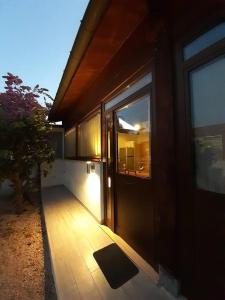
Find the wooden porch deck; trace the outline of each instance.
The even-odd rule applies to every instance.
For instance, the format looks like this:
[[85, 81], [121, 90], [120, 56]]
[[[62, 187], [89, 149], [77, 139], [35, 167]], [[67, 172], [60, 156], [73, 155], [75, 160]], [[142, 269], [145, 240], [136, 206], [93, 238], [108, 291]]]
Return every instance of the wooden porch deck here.
[[[131, 299], [140, 300], [144, 299], [153, 300], [170, 300], [175, 299], [163, 289], [156, 286], [157, 275], [148, 264], [143, 261], [135, 251], [130, 248], [124, 241], [115, 235], [108, 229], [104, 230], [103, 226], [99, 225], [91, 215], [71, 193], [63, 186], [56, 186], [43, 189], [42, 194], [43, 207], [50, 250], [52, 267], [58, 298], [60, 300], [77, 300], [81, 299], [94, 300], [98, 300], [105, 299], [110, 300], [114, 299], [125, 300]], [[92, 253], [114, 242], [117, 242], [127, 255], [132, 259], [139, 269], [139, 273], [121, 287], [117, 289], [112, 289], [109, 285], [95, 260]]]

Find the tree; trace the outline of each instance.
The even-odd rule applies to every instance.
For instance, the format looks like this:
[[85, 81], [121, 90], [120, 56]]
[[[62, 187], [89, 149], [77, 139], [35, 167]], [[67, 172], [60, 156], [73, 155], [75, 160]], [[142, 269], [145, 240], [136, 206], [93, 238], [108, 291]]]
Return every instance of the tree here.
[[[17, 209], [21, 209], [24, 197], [24, 193], [32, 184], [31, 174], [35, 166], [39, 166], [43, 163], [47, 163], [47, 167], [54, 159], [54, 152], [48, 143], [48, 135], [51, 130], [51, 126], [47, 119], [48, 112], [50, 108], [50, 104], [46, 102], [46, 98], [52, 99], [48, 93], [48, 90], [37, 85], [33, 89], [29, 86], [25, 86], [20, 78], [10, 73], [2, 77], [5, 78], [5, 91], [0, 94], [0, 182], [6, 179], [10, 179], [15, 191], [15, 197]], [[41, 106], [38, 102], [41, 96], [45, 102], [45, 107]], [[43, 171], [44, 175], [48, 175], [46, 167]]]

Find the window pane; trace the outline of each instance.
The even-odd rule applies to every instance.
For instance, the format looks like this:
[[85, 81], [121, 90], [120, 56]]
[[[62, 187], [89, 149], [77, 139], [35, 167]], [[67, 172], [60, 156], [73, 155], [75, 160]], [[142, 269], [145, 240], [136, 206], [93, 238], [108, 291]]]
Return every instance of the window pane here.
[[225, 38], [225, 23], [221, 23], [202, 35], [186, 46], [185, 46], [183, 50], [184, 60], [186, 60], [197, 54], [201, 51], [212, 45], [222, 39]]
[[196, 181], [197, 187], [201, 189], [219, 193], [225, 193], [225, 110], [225, 57], [223, 56], [201, 67], [190, 72], [190, 83], [192, 106], [192, 120], [195, 145], [195, 155]]
[[77, 128], [73, 127], [65, 133], [64, 141], [64, 145], [65, 149], [64, 150], [66, 159], [67, 158], [73, 158], [75, 157], [76, 141], [76, 129]]
[[124, 91], [111, 100], [105, 104], [105, 110], [108, 110], [122, 101], [126, 98], [133, 94], [139, 90], [143, 87], [152, 82], [152, 74], [150, 73], [143, 77]]
[[78, 156], [83, 157], [100, 157], [101, 153], [101, 122], [100, 113], [98, 113], [92, 118], [88, 120], [81, 123], [78, 127]]
[[144, 177], [151, 177], [150, 164], [150, 130], [151, 132], [150, 123], [150, 95], [146, 95], [138, 100], [125, 106], [121, 109], [116, 112], [117, 143], [117, 155], [118, 159], [117, 164], [117, 171], [121, 173], [135, 176]]
[[55, 152], [55, 156], [58, 160], [59, 159], [63, 158], [63, 137], [64, 133], [62, 129], [59, 129], [53, 128], [53, 130], [49, 133], [48, 138], [49, 143]]

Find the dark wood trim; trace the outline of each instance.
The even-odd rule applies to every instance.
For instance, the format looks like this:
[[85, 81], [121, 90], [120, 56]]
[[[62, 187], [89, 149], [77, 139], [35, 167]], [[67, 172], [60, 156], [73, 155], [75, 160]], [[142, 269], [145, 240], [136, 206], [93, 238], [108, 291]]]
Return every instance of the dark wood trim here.
[[85, 116], [80, 119], [78, 119], [76, 123], [77, 123], [78, 127], [79, 125], [80, 124], [91, 119], [96, 115], [99, 113], [101, 113], [101, 104], [98, 105], [93, 109], [86, 114]]
[[[114, 186], [114, 164], [113, 159], [114, 157], [112, 156], [113, 152], [114, 145], [113, 134], [113, 122], [112, 124], [113, 119], [112, 112], [104, 112], [105, 131], [104, 135], [105, 139], [105, 157], [106, 161], [105, 166], [105, 172], [104, 183], [105, 197], [104, 201], [105, 207], [104, 211], [105, 213], [105, 224], [114, 232], [115, 228], [114, 227], [114, 218], [115, 220], [114, 213], [114, 197], [115, 193]], [[110, 134], [110, 140], [111, 142], [109, 146], [110, 148], [110, 152], [111, 164], [109, 167], [108, 162], [108, 131]], [[108, 176], [112, 177], [111, 178], [111, 187], [109, 191], [108, 184]], [[108, 215], [108, 206], [111, 211], [110, 218], [111, 219], [107, 219]]]
[[75, 157], [77, 157], [78, 153], [78, 128], [77, 124], [75, 125], [76, 129], [76, 138], [75, 136], [76, 142], [76, 146], [75, 144], [76, 148]]
[[145, 95], [150, 92], [151, 84], [147, 84], [147, 85], [143, 87], [134, 93], [124, 99], [115, 105], [111, 108], [106, 111], [107, 112], [113, 111], [117, 110], [130, 103], [133, 102], [139, 98]]
[[[76, 128], [77, 128], [76, 132], [76, 136], [77, 144], [76, 142], [77, 148], [77, 152], [76, 159], [79, 160], [84, 160], [97, 161], [101, 161], [102, 159], [102, 152], [100, 156], [79, 156], [78, 154], [79, 140], [78, 135], [79, 125], [93, 118], [98, 114], [100, 114], [100, 119], [101, 125], [102, 123], [102, 110], [100, 105], [98, 105], [98, 106], [87, 114], [81, 119], [76, 123]], [[102, 124], [101, 126], [100, 130], [100, 134], [101, 144], [102, 144]], [[102, 145], [101, 146], [101, 152], [102, 150]]]
[[[152, 128], [152, 112], [151, 89], [151, 85], [150, 83], [133, 94], [129, 96], [116, 105], [112, 108], [113, 114], [114, 131], [115, 151], [114, 155], [115, 161], [115, 173], [126, 176], [132, 176], [134, 175], [120, 173], [117, 169], [118, 165], [117, 163], [118, 161], [118, 145], [117, 143], [118, 139], [117, 138], [115, 125], [116, 121], [116, 111], [121, 108], [122, 108], [127, 105], [133, 103], [142, 97], [146, 95], [150, 95], [149, 103], [150, 107], [150, 117], [149, 115], [150, 121], [150, 128]], [[144, 180], [150, 181], [152, 177], [152, 159], [149, 166], [149, 170], [151, 170], [151, 177], [139, 177]], [[149, 137], [149, 144], [150, 156], [151, 158], [152, 144], [152, 140], [150, 134]], [[139, 179], [138, 175], [133, 177], [138, 177]], [[148, 132], [151, 133], [151, 132], [152, 131]]]
[[152, 62], [152, 59], [149, 59], [148, 62], [143, 65], [134, 72], [123, 81], [115, 88], [106, 95], [101, 101], [105, 104], [109, 102], [114, 98], [125, 91], [128, 85], [130, 86], [134, 84], [140, 80], [141, 78], [150, 73], [151, 66]]
[[[199, 22], [197, 26], [196, 26], [191, 30], [190, 30], [184, 34], [182, 36], [179, 40], [179, 44], [181, 48], [182, 48], [189, 44], [197, 38], [201, 36], [203, 34], [212, 29], [216, 26], [223, 22], [225, 22], [225, 16], [224, 18], [225, 13], [225, 9], [224, 11], [217, 12], [216, 15], [214, 14], [211, 15], [206, 18], [200, 22]], [[210, 45], [209, 49], [211, 47]], [[201, 51], [202, 52], [205, 50]]]
[[[74, 157], [70, 159], [83, 161], [87, 160], [94, 161], [102, 161], [103, 157], [102, 152], [102, 105], [100, 104], [98, 105], [82, 118], [80, 119], [75, 123], [67, 129], [65, 130], [68, 131], [74, 127], [75, 127], [75, 141], [76, 139], [75, 157]], [[88, 157], [82, 156], [78, 156], [78, 127], [81, 123], [89, 120], [97, 115], [99, 113], [100, 113], [101, 123], [101, 156], [94, 156]]]
[[95, 162], [93, 161], [97, 162], [101, 162], [102, 161], [100, 156], [98, 157], [86, 157], [80, 156], [82, 157], [78, 156], [74, 159], [76, 160], [83, 161], [91, 161]]
[[183, 62], [182, 66], [184, 70], [186, 70], [191, 71], [191, 70], [200, 66], [203, 64], [204, 64], [216, 57], [224, 54], [225, 43], [225, 39], [222, 40], [210, 46], [186, 61]]
[[[146, 94], [150, 91], [150, 84], [145, 86], [136, 92], [124, 99], [120, 102], [111, 108], [106, 111], [104, 108], [106, 103], [111, 101], [115, 97], [123, 92], [127, 85], [131, 85], [135, 83], [140, 79], [149, 73], [150, 73], [150, 64], [148, 63], [142, 66], [118, 86], [114, 90], [107, 94], [107, 96], [102, 99], [102, 113], [103, 111], [102, 119], [103, 125], [102, 127], [104, 132], [102, 134], [103, 140], [102, 151], [103, 159], [105, 158], [107, 162], [107, 150], [108, 145], [107, 134], [107, 115], [111, 115], [110, 116], [114, 125], [114, 111], [130, 102], [137, 100], [140, 97]], [[116, 157], [114, 152], [116, 147], [115, 146], [116, 139], [115, 138], [115, 129], [113, 124], [111, 131], [111, 139], [114, 139], [110, 142], [112, 143], [111, 148], [111, 155], [115, 161], [113, 161], [113, 172], [111, 175], [111, 209], [112, 210], [110, 222], [107, 225], [106, 215], [107, 217], [107, 200], [108, 180], [107, 163], [105, 164], [104, 173], [104, 194], [105, 196], [104, 201], [105, 209], [104, 207], [105, 220], [105, 224], [115, 233], [115, 187], [114, 182], [115, 184], [116, 161]]]
[[98, 163], [103, 163], [101, 159], [87, 158], [82, 158], [70, 157], [66, 157], [63, 159], [67, 160], [76, 161], [86, 162], [88, 161]]
[[[222, 207], [221, 203], [225, 198], [219, 194], [197, 189], [195, 181], [195, 161], [193, 133], [191, 118], [191, 107], [189, 81], [189, 72], [225, 54], [225, 38], [201, 51], [186, 61], [183, 60], [183, 47], [194, 40], [197, 37], [202, 35], [225, 19], [224, 17], [225, 11], [212, 15], [204, 20], [199, 22], [199, 25], [194, 28], [175, 42], [175, 50], [174, 58], [176, 65], [176, 89], [177, 93], [176, 98], [175, 112], [176, 118], [176, 132], [177, 138], [176, 147], [177, 159], [176, 166], [177, 176], [178, 198], [177, 206], [178, 210], [177, 220], [178, 238], [178, 251], [179, 255], [178, 262], [178, 272], [181, 280], [182, 292], [189, 297], [195, 299], [203, 299], [204, 290], [211, 292], [210, 287], [206, 289], [202, 286], [208, 283], [199, 280], [199, 274], [204, 271], [199, 267], [204, 260], [200, 263], [197, 259], [197, 245], [203, 247], [203, 244], [199, 245], [199, 237], [204, 241], [204, 232], [203, 228], [206, 216], [211, 215], [206, 211], [211, 204], [211, 210], [215, 215], [219, 215], [218, 207]], [[213, 275], [211, 271], [214, 258], [210, 257], [204, 264], [210, 263], [210, 267], [206, 266], [208, 272]], [[201, 219], [195, 220], [201, 212]], [[200, 204], [204, 198], [205, 206]], [[205, 294], [204, 299], [212, 297]], [[203, 237], [198, 234], [202, 231]], [[217, 227], [217, 231], [222, 229]], [[210, 232], [208, 234], [210, 240]], [[208, 249], [205, 249], [206, 254]]]
[[[187, 135], [186, 136], [187, 142], [187, 146], [186, 150], [190, 152], [188, 156], [190, 164], [189, 162], [189, 174], [191, 175], [192, 187], [195, 188], [195, 166], [194, 141], [192, 125], [192, 121], [191, 102], [189, 75], [192, 70], [196, 69], [208, 63], [213, 60], [225, 55], [225, 39], [224, 39], [209, 47], [203, 51], [197, 54], [186, 63], [180, 61], [180, 68], [182, 68], [183, 77], [184, 83], [183, 87], [183, 92], [185, 104], [185, 110], [186, 120], [184, 124], [184, 128], [186, 128]], [[182, 51], [182, 45], [180, 45], [180, 51]]]

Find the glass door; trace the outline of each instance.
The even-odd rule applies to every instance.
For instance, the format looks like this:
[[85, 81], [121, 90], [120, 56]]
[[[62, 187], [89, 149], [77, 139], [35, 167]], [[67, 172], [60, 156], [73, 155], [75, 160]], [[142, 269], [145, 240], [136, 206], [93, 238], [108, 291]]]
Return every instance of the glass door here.
[[114, 146], [114, 163], [115, 167], [114, 176], [114, 206], [115, 232], [119, 235], [141, 255], [154, 266], [156, 265], [155, 261], [154, 244], [154, 203], [151, 164], [151, 113], [150, 106], [151, 102], [149, 89], [127, 100], [123, 105], [114, 110], [114, 137], [115, 141]]

